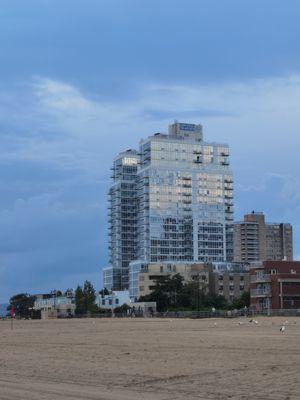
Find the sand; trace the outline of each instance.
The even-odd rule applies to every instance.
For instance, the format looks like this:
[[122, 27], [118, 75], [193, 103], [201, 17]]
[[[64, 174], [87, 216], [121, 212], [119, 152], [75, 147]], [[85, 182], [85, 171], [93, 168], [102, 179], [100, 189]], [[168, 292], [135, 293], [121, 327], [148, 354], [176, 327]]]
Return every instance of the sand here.
[[[286, 318], [258, 318], [259, 325], [249, 323], [247, 319], [174, 320], [168, 319], [86, 319], [35, 321], [15, 321], [14, 331], [10, 330], [10, 321], [0, 321], [0, 400], [59, 400], [64, 399], [105, 400], [132, 400], [221, 399], [300, 400], [300, 318], [288, 318], [287, 331], [283, 334], [278, 330]], [[237, 323], [244, 320], [242, 326]]]

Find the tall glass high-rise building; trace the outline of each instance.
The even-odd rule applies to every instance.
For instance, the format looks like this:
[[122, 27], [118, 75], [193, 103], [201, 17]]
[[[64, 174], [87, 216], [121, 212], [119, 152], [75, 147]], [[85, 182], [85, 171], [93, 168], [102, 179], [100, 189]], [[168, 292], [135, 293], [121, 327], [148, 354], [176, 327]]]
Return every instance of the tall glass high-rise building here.
[[128, 270], [130, 262], [136, 259], [137, 251], [137, 226], [138, 200], [137, 191], [139, 156], [137, 151], [130, 149], [121, 153], [115, 158], [112, 169], [112, 175], [113, 183], [108, 193], [109, 199], [109, 266], [103, 269], [104, 277], [104, 288], [119, 290], [127, 289], [129, 285], [128, 279], [129, 277]]
[[[119, 154], [114, 163], [114, 182], [110, 191], [110, 265], [104, 269], [104, 284], [108, 289], [128, 289], [129, 263], [134, 261], [135, 266], [146, 262], [213, 262], [232, 261], [233, 255], [233, 180], [229, 165], [229, 148], [226, 144], [208, 143], [203, 140], [202, 126], [176, 122], [169, 127], [168, 134], [157, 133], [140, 142], [139, 152], [131, 151]], [[130, 166], [130, 178], [124, 175]], [[118, 167], [123, 172], [117, 175]]]

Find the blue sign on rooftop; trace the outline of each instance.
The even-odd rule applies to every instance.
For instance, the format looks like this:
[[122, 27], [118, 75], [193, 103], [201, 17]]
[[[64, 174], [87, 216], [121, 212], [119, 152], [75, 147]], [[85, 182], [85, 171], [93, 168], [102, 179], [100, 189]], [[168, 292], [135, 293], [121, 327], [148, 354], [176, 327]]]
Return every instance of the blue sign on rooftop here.
[[180, 130], [194, 131], [195, 130], [195, 126], [194, 124], [180, 123]]

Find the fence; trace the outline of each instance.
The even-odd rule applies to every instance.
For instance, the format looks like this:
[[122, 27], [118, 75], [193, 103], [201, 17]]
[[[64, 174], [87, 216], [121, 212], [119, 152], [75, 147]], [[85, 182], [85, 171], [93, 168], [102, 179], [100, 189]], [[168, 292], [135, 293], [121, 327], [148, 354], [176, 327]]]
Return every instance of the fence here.
[[162, 313], [156, 313], [155, 317], [166, 318], [190, 318], [194, 319], [199, 318], [233, 318], [244, 317], [267, 316], [300, 316], [300, 309], [284, 310], [268, 310], [260, 311], [249, 309], [245, 310], [243, 309], [241, 310], [218, 310], [214, 312], [212, 311], [174, 311], [170, 311]]
[[296, 317], [300, 317], [300, 309], [289, 309], [269, 310], [259, 311], [252, 309], [242, 309], [240, 310], [227, 310], [205, 311], [175, 311], [157, 312], [151, 315], [149, 314], [143, 314], [142, 312], [133, 314], [118, 313], [89, 314], [79, 315], [75, 317], [78, 318], [142, 318], [146, 317], [161, 318], [204, 319], [205, 318], [233, 318], [244, 317], [267, 316], [281, 316], [286, 317], [291, 316]]

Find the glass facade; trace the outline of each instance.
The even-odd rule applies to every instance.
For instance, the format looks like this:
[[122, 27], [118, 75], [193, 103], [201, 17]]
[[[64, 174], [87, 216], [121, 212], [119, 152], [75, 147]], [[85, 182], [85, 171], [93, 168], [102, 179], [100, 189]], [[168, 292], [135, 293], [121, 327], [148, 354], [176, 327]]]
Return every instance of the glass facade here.
[[[233, 245], [233, 183], [232, 174], [229, 168], [229, 150], [227, 145], [203, 142], [202, 125], [176, 123], [169, 127], [169, 134], [156, 134], [140, 142], [139, 153], [131, 151], [131, 155], [123, 152], [114, 162], [114, 183], [110, 191], [110, 261], [111, 267], [122, 269], [121, 284], [122, 289], [128, 288], [128, 269], [130, 261], [138, 260], [142, 262], [213, 262], [232, 261]], [[134, 159], [129, 176], [124, 180], [124, 159]], [[127, 208], [119, 212], [119, 200]], [[124, 235], [118, 237], [118, 230]], [[121, 173], [121, 179], [116, 177]]]
[[137, 236], [137, 208], [138, 204], [137, 191], [137, 176], [139, 161], [139, 157], [136, 150], [128, 150], [119, 155], [115, 160], [112, 169], [113, 173], [112, 175], [113, 183], [109, 191], [109, 266], [103, 269], [104, 281], [104, 286], [110, 290], [121, 290], [128, 289], [129, 285], [129, 276], [128, 272], [129, 266], [129, 262], [136, 258]]

